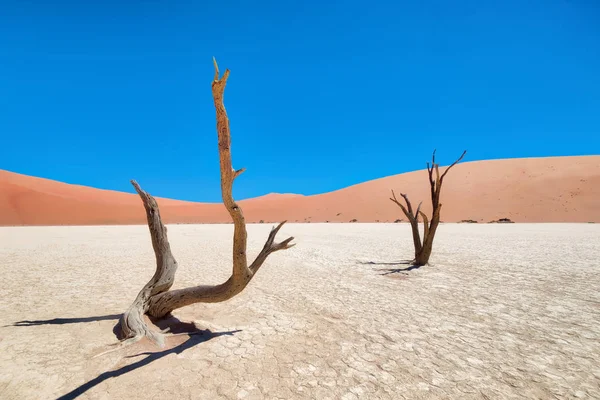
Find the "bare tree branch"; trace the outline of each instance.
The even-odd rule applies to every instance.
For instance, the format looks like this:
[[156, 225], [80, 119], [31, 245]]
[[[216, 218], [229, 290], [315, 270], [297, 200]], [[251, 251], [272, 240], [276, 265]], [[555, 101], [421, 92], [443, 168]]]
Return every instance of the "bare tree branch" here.
[[427, 164], [428, 174], [430, 186], [430, 193], [432, 201], [435, 197], [435, 193], [436, 183], [433, 178], [433, 172], [436, 167], [437, 164], [435, 162], [435, 156], [436, 150], [434, 149], [432, 156], [431, 167], [430, 167], [428, 162]]
[[247, 267], [247, 257], [246, 253], [247, 235], [245, 224], [245, 219], [242, 211], [235, 201], [232, 194], [233, 181], [236, 175], [236, 173], [232, 166], [231, 151], [231, 139], [228, 115], [223, 102], [224, 92], [229, 74], [229, 69], [226, 70], [223, 77], [219, 78], [219, 69], [216, 60], [213, 58], [215, 70], [215, 78], [212, 83], [212, 91], [216, 115], [221, 177], [221, 184], [222, 200], [232, 219], [234, 224], [233, 267], [233, 276], [240, 277], [251, 274]]
[[424, 243], [428, 240], [429, 232], [429, 222], [427, 217], [425, 213], [421, 212], [420, 213], [420, 214], [423, 220], [424, 226], [423, 243]]
[[414, 218], [415, 216], [413, 213], [412, 205], [406, 194], [402, 193], [400, 193], [401, 195], [404, 199], [407, 205], [408, 210], [411, 216]]
[[420, 210], [422, 203], [423, 202], [420, 202], [415, 213], [415, 218], [417, 221], [418, 223], [418, 218], [420, 213], [422, 214]]
[[409, 221], [412, 220], [413, 217], [412, 216], [403, 204], [400, 203], [397, 199], [393, 190], [392, 189], [392, 193], [393, 197], [389, 199], [391, 200], [400, 207], [405, 215], [409, 220]]
[[279, 243], [274, 242], [275, 237], [280, 229], [287, 221], [283, 221], [277, 227], [273, 227], [263, 248], [250, 267], [252, 274], [255, 274], [269, 255], [274, 252], [287, 249], [292, 247], [296, 244], [289, 244], [293, 240], [293, 236]]
[[245, 172], [245, 168], [241, 168], [243, 169], [236, 170], [234, 173], [233, 179], [237, 178], [240, 175], [244, 172]]
[[418, 228], [418, 215], [413, 214], [413, 211], [411, 203], [406, 194], [400, 194], [405, 199], [408, 209], [398, 201], [393, 190], [392, 191], [392, 196], [391, 200], [397, 204], [402, 210], [410, 222], [413, 235], [413, 242], [416, 249], [420, 249], [422, 245]]
[[464, 150], [461, 156], [448, 167], [442, 175], [440, 179], [441, 180], [442, 180], [451, 168], [463, 159], [467, 152], [468, 151]]
[[120, 323], [122, 339], [130, 339], [129, 343], [133, 343], [145, 336], [149, 338], [161, 347], [165, 344], [163, 334], [153, 331], [147, 324], [143, 316], [147, 303], [152, 296], [169, 290], [173, 284], [178, 265], [171, 251], [167, 236], [167, 230], [162, 222], [157, 202], [153, 197], [142, 189], [136, 181], [132, 180], [132, 184], [142, 200], [145, 209], [153, 247], [156, 259], [156, 271], [154, 275], [138, 294], [133, 303], [120, 319]]

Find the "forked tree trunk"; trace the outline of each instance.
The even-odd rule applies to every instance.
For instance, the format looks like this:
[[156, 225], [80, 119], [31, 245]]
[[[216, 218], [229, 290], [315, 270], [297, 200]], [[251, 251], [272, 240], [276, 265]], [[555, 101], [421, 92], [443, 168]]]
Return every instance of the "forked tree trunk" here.
[[231, 142], [228, 117], [223, 102], [224, 91], [229, 73], [227, 69], [221, 78], [217, 64], [214, 60], [215, 74], [212, 84], [212, 91], [216, 112], [221, 179], [222, 200], [234, 223], [233, 258], [233, 268], [231, 277], [223, 283], [215, 286], [198, 286], [170, 291], [178, 265], [171, 251], [167, 236], [167, 230], [161, 219], [157, 202], [134, 181], [132, 182], [144, 205], [157, 264], [154, 276], [141, 290], [132, 304], [120, 319], [121, 339], [125, 342], [134, 342], [146, 336], [161, 346], [164, 344], [164, 332], [155, 332], [145, 323], [144, 314], [159, 318], [163, 317], [176, 309], [199, 302], [210, 303], [225, 301], [240, 293], [248, 284], [270, 254], [277, 251], [287, 249], [293, 246], [291, 237], [280, 243], [274, 241], [276, 235], [286, 221], [272, 229], [263, 248], [253, 262], [248, 266], [246, 251], [247, 237], [245, 222], [242, 210], [233, 199], [232, 192], [233, 181], [245, 170], [234, 170], [232, 166], [230, 146]]
[[[440, 221], [440, 212], [442, 204], [440, 202], [441, 187], [445, 176], [452, 167], [462, 160], [466, 153], [466, 149], [456, 161], [449, 166], [440, 177], [439, 166], [435, 161], [435, 151], [434, 149], [431, 166], [427, 162], [427, 167], [429, 179], [433, 214], [430, 221], [420, 209], [422, 202], [418, 206], [416, 212], [413, 212], [413, 208], [411, 203], [406, 194], [400, 193], [405, 200], [406, 206], [397, 199], [393, 190], [391, 200], [401, 208], [403, 212], [410, 222], [412, 231], [414, 248], [414, 254], [413, 265], [420, 266], [426, 265], [429, 261], [432, 251], [434, 238]], [[421, 240], [418, 222], [420, 216], [423, 220], [424, 229], [423, 234], [423, 239]], [[435, 180], [433, 174], [434, 170], [436, 175]]]

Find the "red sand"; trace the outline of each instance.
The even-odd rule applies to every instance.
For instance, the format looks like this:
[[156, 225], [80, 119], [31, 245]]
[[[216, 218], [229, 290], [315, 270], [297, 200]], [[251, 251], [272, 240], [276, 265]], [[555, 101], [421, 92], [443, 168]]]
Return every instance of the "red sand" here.
[[[442, 191], [442, 220], [449, 223], [469, 219], [486, 222], [500, 218], [509, 218], [516, 222], [600, 222], [600, 156], [579, 156], [479, 161], [458, 164], [446, 177]], [[82, 225], [145, 224], [145, 215], [142, 204], [137, 195], [67, 184], [0, 170], [0, 225]], [[400, 209], [389, 200], [391, 190], [407, 193], [415, 206], [421, 201], [426, 212], [430, 213], [429, 189], [426, 170], [421, 170], [366, 182], [333, 192], [312, 196], [272, 194], [239, 202], [248, 222], [274, 222], [282, 220], [293, 222], [348, 222], [355, 219], [359, 222], [389, 222], [404, 218]], [[196, 203], [157, 198], [165, 223], [218, 223], [231, 222], [223, 205], [219, 203]]]

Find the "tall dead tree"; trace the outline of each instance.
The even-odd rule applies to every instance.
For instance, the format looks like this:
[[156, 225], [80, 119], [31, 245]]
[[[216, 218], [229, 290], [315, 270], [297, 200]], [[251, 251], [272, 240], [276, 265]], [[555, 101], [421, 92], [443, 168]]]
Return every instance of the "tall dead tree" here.
[[224, 91], [230, 71], [227, 69], [221, 78], [216, 60], [214, 60], [215, 74], [212, 84], [212, 92], [216, 113], [221, 181], [222, 200], [234, 223], [233, 254], [233, 266], [232, 275], [224, 283], [213, 286], [203, 285], [169, 291], [173, 284], [178, 265], [172, 253], [167, 236], [167, 230], [161, 219], [157, 202], [134, 181], [131, 182], [143, 202], [157, 264], [154, 275], [138, 294], [135, 300], [120, 319], [121, 339], [123, 344], [137, 341], [144, 337], [148, 337], [162, 347], [164, 343], [164, 331], [158, 332], [151, 329], [145, 321], [144, 314], [157, 318], [165, 317], [174, 310], [192, 304], [221, 302], [229, 299], [241, 292], [249, 283], [270, 254], [293, 246], [291, 237], [279, 243], [275, 243], [275, 238], [285, 221], [272, 229], [263, 248], [253, 262], [248, 266], [246, 250], [247, 246], [247, 233], [242, 209], [235, 202], [232, 195], [233, 182], [245, 169], [234, 170], [232, 166], [230, 146], [231, 139], [228, 117], [223, 103]]
[[[440, 202], [441, 189], [444, 178], [451, 168], [463, 159], [466, 153], [466, 149], [458, 159], [447, 168], [440, 177], [439, 166], [435, 161], [435, 149], [432, 156], [431, 166], [427, 162], [427, 168], [429, 179], [432, 207], [432, 215], [430, 221], [421, 209], [422, 201], [414, 212], [411, 202], [406, 194], [400, 193], [406, 203], [406, 207], [397, 199], [393, 190], [391, 200], [400, 207], [411, 224], [415, 255], [412, 261], [413, 265], [422, 266], [427, 264], [431, 255], [434, 237], [440, 221], [440, 212], [442, 204]], [[421, 240], [419, 228], [418, 224], [419, 216], [423, 219], [424, 230], [423, 235], [423, 240]], [[435, 180], [433, 176], [435, 170]]]

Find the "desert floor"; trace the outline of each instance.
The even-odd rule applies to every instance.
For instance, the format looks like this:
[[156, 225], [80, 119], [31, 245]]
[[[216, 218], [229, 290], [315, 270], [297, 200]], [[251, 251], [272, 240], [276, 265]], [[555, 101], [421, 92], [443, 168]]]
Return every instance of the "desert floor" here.
[[[278, 236], [295, 235], [297, 247], [272, 255], [245, 291], [227, 303], [189, 306], [174, 313], [181, 321], [194, 321], [205, 334], [173, 336], [162, 351], [146, 341], [93, 359], [116, 341], [112, 328], [154, 270], [154, 258], [147, 226], [49, 227], [0, 228], [0, 271], [2, 279], [2, 300], [0, 304], [0, 399], [90, 398], [95, 399], [276, 399], [304, 398], [329, 399], [407, 399], [600, 398], [600, 224], [532, 224], [486, 225], [443, 224], [439, 230], [431, 266], [409, 271], [391, 271], [408, 267], [398, 262], [411, 256], [412, 241], [408, 224], [288, 224]], [[220, 282], [230, 274], [232, 225], [170, 225], [170, 242], [180, 266], [175, 287]], [[256, 255], [268, 233], [270, 225], [249, 225], [249, 256]]]

